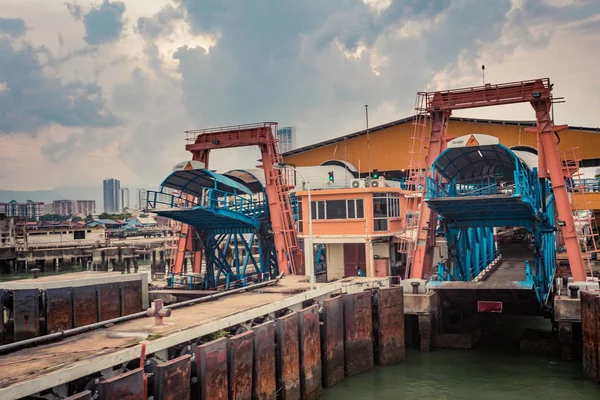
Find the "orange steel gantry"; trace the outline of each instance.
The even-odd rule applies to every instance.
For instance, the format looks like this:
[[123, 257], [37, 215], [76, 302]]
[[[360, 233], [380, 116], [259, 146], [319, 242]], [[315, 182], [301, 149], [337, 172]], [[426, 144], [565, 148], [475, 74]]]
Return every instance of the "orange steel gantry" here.
[[[423, 99], [424, 109], [416, 112], [427, 111], [431, 124], [431, 132], [428, 139], [425, 174], [417, 173], [409, 175], [407, 184], [415, 190], [424, 194], [426, 176], [432, 177], [431, 164], [446, 147], [449, 138], [447, 134], [448, 120], [453, 110], [519, 103], [530, 103], [536, 114], [537, 127], [527, 130], [537, 134], [538, 152], [538, 173], [540, 178], [550, 178], [556, 201], [561, 230], [567, 250], [570, 267], [574, 281], [586, 281], [586, 274], [567, 191], [566, 180], [568, 173], [563, 167], [556, 140], [559, 131], [566, 129], [566, 125], [554, 126], [551, 114], [553, 85], [548, 78], [498, 84], [487, 84], [483, 86], [432, 92], [422, 92], [417, 95]], [[432, 270], [435, 241], [436, 215], [430, 211], [425, 201], [421, 201], [416, 246], [412, 257], [411, 278], [422, 278]]]
[[[298, 242], [289, 197], [289, 189], [285, 174], [273, 167], [282, 161], [275, 137], [277, 129], [277, 122], [264, 122], [255, 124], [232, 126], [186, 131], [188, 143], [185, 148], [192, 153], [192, 159], [203, 163], [208, 170], [210, 150], [252, 146], [258, 146], [261, 152], [262, 162], [266, 182], [265, 189], [268, 201], [269, 213], [276, 251], [279, 271], [288, 274], [297, 274], [302, 273], [301, 266], [302, 254]], [[194, 228], [188, 225], [183, 225], [174, 266], [174, 272], [181, 272], [185, 252], [190, 251], [194, 253], [193, 265], [193, 272], [200, 272], [202, 255], [201, 250], [193, 247]]]

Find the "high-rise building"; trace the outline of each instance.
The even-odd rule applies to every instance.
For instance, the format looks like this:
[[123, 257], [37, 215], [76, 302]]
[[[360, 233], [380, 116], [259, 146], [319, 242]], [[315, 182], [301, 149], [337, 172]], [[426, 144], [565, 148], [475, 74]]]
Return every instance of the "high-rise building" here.
[[296, 148], [296, 126], [290, 126], [288, 127], [283, 127], [279, 128], [277, 132], [277, 136], [279, 143], [279, 147], [281, 154], [292, 150]]
[[121, 191], [121, 201], [120, 206], [121, 204], [121, 210], [123, 210], [123, 211], [130, 208], [129, 193], [129, 189], [127, 188], [122, 188]]
[[31, 219], [37, 219], [41, 216], [45, 215], [45, 206], [43, 202], [35, 202], [31, 200], [27, 200], [27, 202], [20, 203], [14, 200], [10, 201], [12, 202], [6, 203], [0, 203], [0, 212], [7, 216], [18, 217], [23, 217]]
[[137, 209], [141, 210], [145, 208], [146, 206], [146, 189], [142, 188], [138, 188], [137, 191]]
[[55, 200], [51, 205], [50, 211], [46, 210], [46, 214], [55, 214], [65, 216], [78, 215], [76, 214], [92, 215], [96, 213], [96, 209], [95, 200]]
[[108, 178], [104, 180], [103, 187], [104, 207], [104, 211], [108, 213], [113, 213], [117, 212], [121, 209], [120, 205], [121, 201], [120, 181], [116, 179], [112, 178]]
[[73, 203], [74, 204], [73, 209], [73, 213], [76, 214], [92, 215], [96, 213], [96, 204], [95, 200], [74, 200]]
[[74, 214], [73, 205], [73, 201], [71, 200], [54, 200], [52, 204], [53, 208], [53, 210], [52, 214], [64, 216], [69, 216]]

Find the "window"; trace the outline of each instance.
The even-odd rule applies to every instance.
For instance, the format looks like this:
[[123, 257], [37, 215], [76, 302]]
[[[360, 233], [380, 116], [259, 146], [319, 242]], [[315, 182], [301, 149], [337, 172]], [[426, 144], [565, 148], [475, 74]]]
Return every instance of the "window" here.
[[85, 239], [86, 235], [86, 232], [82, 230], [83, 231], [74, 231], [74, 239], [76, 240]]
[[347, 200], [330, 200], [326, 202], [326, 213], [327, 219], [347, 219]]
[[395, 217], [400, 217], [400, 198], [398, 193], [379, 193], [373, 195], [373, 207], [374, 227], [374, 231], [388, 231], [388, 218]]
[[364, 218], [363, 199], [348, 199], [346, 200], [313, 201], [311, 205], [311, 215], [313, 219], [320, 220], [351, 219]]

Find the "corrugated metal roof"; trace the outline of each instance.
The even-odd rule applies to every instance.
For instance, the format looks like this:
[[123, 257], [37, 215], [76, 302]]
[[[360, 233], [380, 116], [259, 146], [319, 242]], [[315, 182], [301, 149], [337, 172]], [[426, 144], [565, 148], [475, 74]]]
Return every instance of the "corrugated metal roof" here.
[[[493, 145], [449, 148], [442, 152], [432, 165], [440, 174], [449, 180], [456, 179], [456, 183], [468, 182], [479, 177], [493, 176], [497, 173], [501, 171], [504, 181], [513, 182], [513, 172], [518, 162], [516, 153], [501, 144]], [[531, 154], [526, 152], [520, 153]]]
[[[354, 179], [354, 174], [346, 168], [338, 165], [328, 165], [324, 166], [298, 167], [296, 169], [305, 177], [309, 185], [312, 190], [343, 187], [346, 180]], [[254, 185], [261, 184], [261, 191], [265, 184], [265, 178], [263, 169], [254, 169], [234, 170], [224, 173], [224, 175], [242, 182], [254, 190]], [[291, 191], [305, 190], [302, 184], [303, 180], [299, 173], [296, 177], [296, 185]], [[329, 174], [332, 170], [334, 174], [334, 183], [330, 185], [329, 178]], [[288, 172], [293, 175], [293, 169]]]
[[216, 188], [223, 191], [233, 193], [234, 191], [248, 194], [252, 194], [251, 190], [242, 184], [233, 180], [227, 176], [204, 169], [193, 169], [191, 170], [181, 170], [172, 172], [162, 183], [160, 186], [173, 189], [198, 197], [202, 197], [202, 189], [207, 188]]
[[[289, 151], [283, 154], [284, 157], [295, 155], [317, 148], [323, 147], [341, 142], [345, 139], [349, 139], [365, 135], [367, 134], [367, 130], [362, 130], [357, 132], [320, 142]], [[477, 123], [484, 123], [502, 125], [508, 125], [530, 127], [534, 127], [537, 123], [534, 121], [502, 120], [486, 119], [451, 117], [450, 120], [453, 121]], [[372, 133], [386, 129], [395, 126], [414, 121], [414, 116], [409, 116], [411, 117], [404, 118], [381, 125], [369, 128], [369, 132]], [[582, 131], [600, 132], [600, 127], [597, 127], [569, 126], [569, 129], [574, 129]]]

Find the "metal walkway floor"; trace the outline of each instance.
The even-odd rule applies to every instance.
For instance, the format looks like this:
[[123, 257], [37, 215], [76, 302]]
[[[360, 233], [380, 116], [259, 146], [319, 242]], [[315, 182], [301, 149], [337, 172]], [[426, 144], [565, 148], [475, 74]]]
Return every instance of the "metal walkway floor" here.
[[445, 301], [462, 310], [476, 312], [478, 301], [484, 301], [503, 302], [503, 313], [525, 315], [537, 315], [540, 311], [539, 303], [532, 283], [526, 282], [525, 260], [533, 258], [532, 250], [520, 244], [500, 245], [500, 251], [503, 257], [502, 262], [491, 271], [482, 281], [476, 282], [451, 281], [437, 282], [429, 282], [427, 288], [438, 291]]

